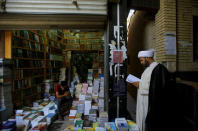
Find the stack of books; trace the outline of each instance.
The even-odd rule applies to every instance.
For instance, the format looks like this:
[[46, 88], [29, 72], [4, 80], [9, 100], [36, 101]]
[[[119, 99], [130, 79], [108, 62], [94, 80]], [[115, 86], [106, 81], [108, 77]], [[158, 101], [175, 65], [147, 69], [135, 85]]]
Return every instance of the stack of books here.
[[97, 121], [97, 110], [93, 109], [92, 108], [89, 112], [89, 120], [95, 122]]
[[129, 130], [128, 124], [125, 118], [116, 118], [115, 121], [116, 126], [118, 130], [119, 131], [128, 131], [128, 128]]
[[108, 113], [106, 112], [100, 112], [99, 114], [99, 118], [97, 119], [97, 123], [98, 122], [100, 127], [104, 127], [105, 126], [104, 123], [107, 122], [108, 122]]
[[83, 120], [76, 120], [75, 123], [74, 130], [78, 130], [83, 128]]

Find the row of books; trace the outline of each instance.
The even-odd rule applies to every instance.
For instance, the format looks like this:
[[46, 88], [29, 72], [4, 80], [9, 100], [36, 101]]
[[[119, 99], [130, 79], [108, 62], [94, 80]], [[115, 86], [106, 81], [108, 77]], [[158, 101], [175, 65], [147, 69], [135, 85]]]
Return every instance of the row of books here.
[[100, 44], [85, 44], [87, 45], [83, 44], [73, 44], [72, 43], [65, 45], [65, 48], [68, 49], [88, 49], [92, 50], [90, 49], [95, 50], [103, 50], [104, 49], [104, 45]]
[[46, 30], [35, 30], [33, 31], [41, 35], [44, 35], [44, 31]]
[[44, 63], [44, 61], [38, 60], [23, 60], [15, 59], [14, 62], [15, 68], [38, 68], [43, 67]]
[[48, 40], [48, 45], [52, 47], [55, 47], [60, 48], [60, 44], [61, 46], [60, 42], [56, 42], [52, 40]]
[[33, 70], [29, 69], [21, 69], [19, 70], [15, 70], [14, 73], [14, 78], [17, 79], [25, 79], [29, 77], [31, 77], [40, 76], [41, 74], [41, 77], [44, 72], [44, 69], [37, 69]]
[[39, 43], [34, 42], [27, 40], [21, 40], [20, 38], [14, 37], [12, 39], [12, 44], [14, 48], [21, 48], [19, 47], [24, 48], [31, 50], [32, 49], [33, 50], [40, 51], [44, 51], [44, 45]]
[[46, 65], [47, 67], [54, 68], [58, 68], [62, 66], [62, 61], [49, 61], [51, 62], [47, 62]]
[[[72, 43], [79, 44], [94, 43], [98, 43], [99, 44], [100, 43], [104, 43], [104, 40], [100, 39], [95, 38], [97, 39], [89, 39], [85, 40], [85, 38], [77, 38], [71, 39], [67, 38], [69, 39], [65, 39], [64, 38], [63, 43], [68, 44]], [[87, 43], [85, 43], [85, 42], [86, 42]]]
[[63, 37], [63, 35], [62, 30], [51, 30], [47, 31], [47, 37], [57, 41], [61, 40]]
[[[31, 102], [36, 100], [36, 98], [39, 99], [41, 98], [42, 87], [39, 84], [39, 86], [31, 88], [25, 88], [22, 90], [15, 90], [13, 94], [12, 92], [13, 103], [15, 103], [15, 107], [18, 108], [22, 108], [24, 104], [25, 105], [28, 105], [28, 101], [30, 105], [31, 104], [33, 103]], [[27, 97], [31, 96], [31, 98], [30, 98]], [[28, 99], [23, 99], [25, 98], [29, 98]]]
[[44, 53], [42, 52], [36, 52], [23, 49], [16, 49], [16, 48], [12, 50], [12, 52], [13, 56], [18, 57], [28, 58], [32, 58], [35, 59], [33, 58], [38, 59], [44, 59]]
[[77, 32], [64, 31], [64, 37], [70, 37], [74, 36], [72, 37], [83, 38], [85, 37], [90, 38], [102, 38], [104, 36], [104, 32], [79, 32], [75, 31]]
[[43, 82], [43, 78], [41, 75], [41, 77], [29, 79], [18, 80], [14, 80], [14, 89], [18, 89], [32, 87], [37, 85]]
[[14, 36], [23, 37], [27, 39], [33, 40], [37, 42], [41, 42], [40, 41], [42, 42], [42, 39], [40, 39], [39, 35], [36, 34], [32, 32], [25, 30], [16, 30], [12, 31], [12, 32]]
[[49, 73], [60, 73], [60, 69], [58, 68], [48, 68], [47, 71]]
[[[47, 52], [52, 53], [52, 54], [58, 54], [58, 55], [62, 55], [62, 49], [61, 48], [58, 48], [54, 46], [54, 47], [48, 47]], [[54, 47], [55, 47], [55, 48]]]
[[47, 79], [51, 79], [55, 81], [59, 81], [59, 75], [61, 74], [57, 73], [52, 75], [47, 76]]

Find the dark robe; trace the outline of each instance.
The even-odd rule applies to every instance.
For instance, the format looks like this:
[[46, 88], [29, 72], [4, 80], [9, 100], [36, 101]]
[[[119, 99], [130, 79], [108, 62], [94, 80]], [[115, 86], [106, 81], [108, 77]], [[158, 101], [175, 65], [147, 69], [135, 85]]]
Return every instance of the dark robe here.
[[170, 105], [171, 103], [170, 102], [172, 98], [172, 94], [170, 95], [171, 90], [169, 90], [170, 86], [169, 86], [171, 82], [170, 78], [170, 74], [166, 68], [163, 65], [159, 64], [153, 69], [152, 75], [151, 73], [151, 78], [149, 90], [149, 95], [148, 100], [149, 102], [148, 107], [148, 111], [146, 119], [146, 131], [170, 131], [171, 127], [169, 127], [169, 124], [173, 125], [172, 124], [171, 119], [173, 111], [171, 109]]
[[196, 90], [192, 87], [184, 84], [178, 83], [176, 83], [174, 76], [168, 72], [168, 71], [163, 65], [159, 64], [154, 69], [151, 75], [151, 78], [149, 90], [148, 107], [148, 111], [146, 119], [146, 131], [197, 131], [197, 118], [198, 118], [196, 114], [197, 110], [196, 101], [197, 101]]

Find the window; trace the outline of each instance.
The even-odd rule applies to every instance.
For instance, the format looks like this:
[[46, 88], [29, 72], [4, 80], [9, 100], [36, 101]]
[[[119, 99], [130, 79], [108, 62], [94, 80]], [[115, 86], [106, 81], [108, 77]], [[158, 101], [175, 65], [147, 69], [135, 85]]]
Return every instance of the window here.
[[193, 50], [194, 54], [193, 52], [194, 56], [194, 60], [197, 61], [198, 61], [198, 23], [197, 25], [198, 21], [198, 16], [193, 16]]

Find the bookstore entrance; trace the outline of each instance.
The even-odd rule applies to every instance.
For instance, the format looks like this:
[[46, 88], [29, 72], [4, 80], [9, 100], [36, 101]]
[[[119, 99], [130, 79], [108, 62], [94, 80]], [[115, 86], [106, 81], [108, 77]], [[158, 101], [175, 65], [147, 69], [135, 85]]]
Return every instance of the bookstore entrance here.
[[[50, 81], [53, 86], [55, 82], [66, 81], [68, 86], [75, 88], [76, 84], [83, 83], [87, 83], [88, 78], [93, 80], [93, 76], [98, 77], [104, 73], [104, 56], [104, 31], [84, 32], [77, 30], [13, 30], [11, 31], [6, 31], [6, 37], [11, 37], [11, 58], [13, 62], [13, 96], [15, 93], [13, 104], [15, 104], [16, 108], [26, 105], [27, 106], [32, 105], [33, 102], [41, 97], [42, 97], [42, 86], [43, 82]], [[7, 36], [8, 33], [11, 36]]]
[[[68, 118], [62, 117], [60, 119], [75, 120], [77, 115], [80, 118], [85, 115], [93, 114], [87, 119], [94, 119], [90, 121], [96, 121], [97, 116], [96, 111], [103, 112], [106, 121], [108, 121], [107, 114], [104, 109], [104, 45], [105, 41], [104, 39], [105, 31], [102, 29], [48, 29], [15, 29], [9, 30], [1, 30], [1, 41], [5, 42], [4, 46], [5, 50], [0, 54], [4, 55], [4, 59], [1, 59], [2, 67], [2, 77], [3, 81], [1, 91], [4, 95], [1, 95], [1, 106], [6, 108], [6, 115], [1, 119], [4, 121], [12, 117], [16, 116], [16, 124], [17, 128], [26, 128], [30, 129], [34, 127], [36, 129], [41, 126], [48, 128], [50, 124], [54, 126], [53, 122], [59, 118], [57, 99], [58, 98], [57, 93], [58, 92], [57, 85], [62, 86], [62, 83], [67, 83], [63, 85], [68, 88], [72, 100], [72, 104], [66, 103], [64, 115]], [[25, 123], [26, 119], [31, 123]], [[34, 121], [39, 121], [39, 123], [34, 123]], [[39, 114], [40, 111], [45, 114]], [[6, 94], [4, 92], [12, 92]], [[91, 114], [89, 111], [93, 109]], [[40, 121], [44, 121], [44, 123], [40, 123]], [[25, 115], [25, 118], [20, 117]]]

